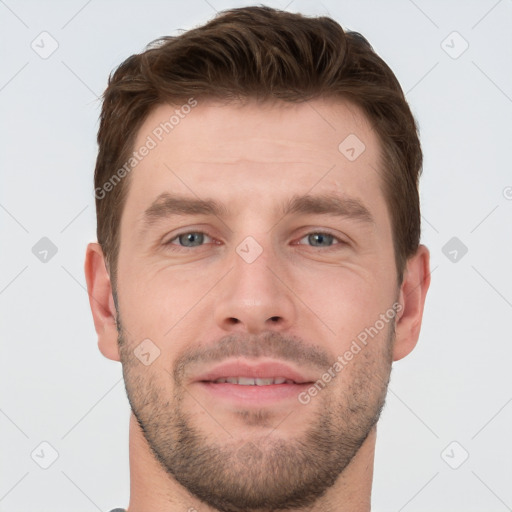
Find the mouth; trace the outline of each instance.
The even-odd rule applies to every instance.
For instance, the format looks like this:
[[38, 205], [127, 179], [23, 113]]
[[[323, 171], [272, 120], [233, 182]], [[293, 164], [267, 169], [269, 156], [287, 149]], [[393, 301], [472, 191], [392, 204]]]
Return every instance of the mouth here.
[[214, 381], [207, 381], [205, 382], [222, 383], [226, 383], [242, 385], [247, 386], [263, 386], [285, 384], [298, 384], [293, 380], [282, 377], [259, 378], [245, 377], [239, 376], [237, 377], [223, 377], [219, 378]]
[[298, 394], [315, 381], [308, 375], [304, 375], [299, 371], [289, 365], [276, 361], [269, 361], [257, 364], [252, 364], [248, 361], [239, 360], [225, 363], [216, 367], [195, 379], [194, 383], [216, 400], [226, 401], [239, 406], [253, 405], [258, 406], [270, 405], [275, 402], [297, 398]]

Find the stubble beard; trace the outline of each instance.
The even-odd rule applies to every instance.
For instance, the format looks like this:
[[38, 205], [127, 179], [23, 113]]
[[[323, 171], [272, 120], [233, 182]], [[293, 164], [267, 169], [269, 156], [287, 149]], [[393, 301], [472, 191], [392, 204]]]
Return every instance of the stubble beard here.
[[[212, 508], [221, 512], [259, 512], [310, 509], [334, 484], [349, 464], [377, 422], [384, 405], [391, 369], [393, 344], [395, 339], [394, 322], [388, 323], [386, 340], [373, 339], [308, 405], [298, 405], [277, 417], [266, 409], [249, 409], [236, 411], [236, 423], [242, 422], [254, 431], [254, 426], [266, 427], [261, 434], [236, 439], [229, 434], [230, 425], [215, 418], [215, 412], [206, 411], [213, 417], [209, 425], [216, 425], [220, 431], [225, 429], [225, 440], [222, 444], [209, 439], [208, 432], [201, 430], [185, 406], [197, 403], [174, 373], [173, 394], [169, 394], [169, 386], [158, 385], [159, 380], [133, 356], [130, 340], [126, 340], [119, 320], [119, 341], [126, 391], [132, 411], [153, 454], [165, 472], [191, 494]], [[312, 406], [317, 412], [303, 434], [291, 439], [285, 439], [279, 435], [279, 424], [288, 425], [292, 422], [302, 422]], [[280, 334], [271, 332], [271, 338], [286, 343]]]

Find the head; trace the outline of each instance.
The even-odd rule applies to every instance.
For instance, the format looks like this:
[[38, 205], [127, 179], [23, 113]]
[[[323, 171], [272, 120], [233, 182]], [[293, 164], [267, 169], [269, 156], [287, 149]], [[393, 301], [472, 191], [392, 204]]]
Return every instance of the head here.
[[[307, 506], [319, 500], [344, 472], [374, 428], [384, 403], [392, 362], [406, 356], [417, 344], [428, 281], [428, 251], [420, 243], [419, 179], [422, 155], [415, 122], [395, 75], [360, 34], [344, 31], [332, 18], [310, 18], [261, 6], [225, 11], [206, 24], [175, 37], [164, 37], [122, 63], [110, 78], [104, 98], [98, 135], [99, 151], [95, 173], [98, 243], [89, 246], [85, 269], [100, 349], [106, 357], [122, 361], [127, 393], [138, 424], [161, 467], [193, 495], [220, 510], [230, 511]], [[278, 361], [288, 366], [273, 371], [292, 372], [294, 383], [272, 384], [282, 398], [251, 398], [241, 384], [213, 383], [219, 372], [256, 372]], [[224, 362], [233, 362], [238, 370], [217, 368]]]

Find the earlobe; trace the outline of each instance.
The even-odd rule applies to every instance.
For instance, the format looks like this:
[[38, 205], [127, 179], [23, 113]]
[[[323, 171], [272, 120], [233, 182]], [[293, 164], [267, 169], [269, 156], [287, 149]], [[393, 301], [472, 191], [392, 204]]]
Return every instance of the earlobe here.
[[84, 267], [89, 297], [89, 301], [96, 331], [98, 336], [98, 346], [103, 355], [111, 360], [120, 361], [118, 346], [118, 337], [116, 319], [117, 314], [113, 298], [110, 278], [105, 263], [103, 252], [99, 243], [90, 243], [87, 247], [85, 263]]
[[400, 290], [399, 302], [402, 306], [401, 310], [397, 315], [395, 332], [396, 336], [393, 354], [393, 360], [396, 361], [401, 359], [410, 353], [416, 345], [419, 338], [426, 295], [430, 284], [429, 250], [423, 245], [420, 245], [415, 255], [408, 260]]

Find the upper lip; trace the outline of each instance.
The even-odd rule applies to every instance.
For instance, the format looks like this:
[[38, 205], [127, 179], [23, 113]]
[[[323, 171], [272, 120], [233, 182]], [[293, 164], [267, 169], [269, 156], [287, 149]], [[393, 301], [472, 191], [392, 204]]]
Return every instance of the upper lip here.
[[300, 384], [313, 382], [314, 380], [302, 374], [285, 363], [277, 361], [270, 361], [257, 363], [253, 363], [237, 360], [239, 361], [229, 361], [216, 366], [195, 378], [194, 381], [214, 381], [220, 378], [234, 377], [269, 378], [283, 377], [296, 383]]

